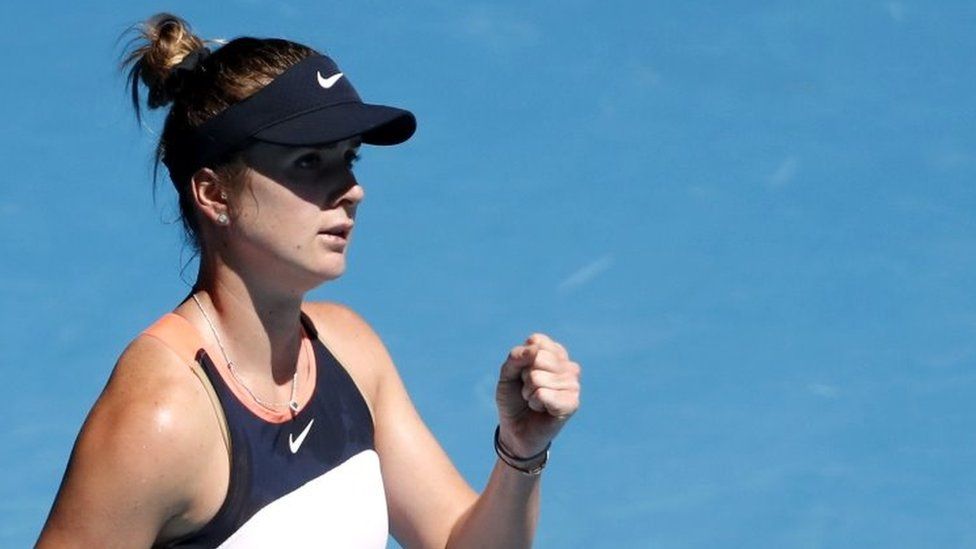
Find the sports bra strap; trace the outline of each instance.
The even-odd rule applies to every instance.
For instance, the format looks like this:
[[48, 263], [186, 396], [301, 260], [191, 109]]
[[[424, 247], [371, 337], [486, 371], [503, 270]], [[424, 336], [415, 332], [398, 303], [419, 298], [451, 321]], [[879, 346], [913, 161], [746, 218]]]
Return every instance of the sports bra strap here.
[[185, 318], [174, 313], [168, 313], [141, 333], [158, 340], [173, 351], [190, 369], [200, 382], [207, 394], [217, 417], [216, 417], [228, 454], [231, 458], [231, 444], [228, 426], [224, 412], [213, 386], [200, 364], [201, 355], [207, 350], [205, 344], [196, 328]]

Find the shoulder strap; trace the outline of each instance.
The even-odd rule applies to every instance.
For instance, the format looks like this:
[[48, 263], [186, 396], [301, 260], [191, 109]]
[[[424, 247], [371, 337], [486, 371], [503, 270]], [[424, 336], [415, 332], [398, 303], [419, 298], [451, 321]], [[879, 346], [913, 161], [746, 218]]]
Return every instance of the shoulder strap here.
[[187, 320], [181, 316], [174, 313], [168, 313], [141, 333], [153, 337], [161, 342], [177, 354], [197, 378], [208, 395], [218, 423], [228, 454], [228, 459], [232, 458], [230, 437], [226, 418], [218, 397], [211, 382], [205, 373], [198, 359], [198, 351], [205, 348], [204, 342], [195, 327]]

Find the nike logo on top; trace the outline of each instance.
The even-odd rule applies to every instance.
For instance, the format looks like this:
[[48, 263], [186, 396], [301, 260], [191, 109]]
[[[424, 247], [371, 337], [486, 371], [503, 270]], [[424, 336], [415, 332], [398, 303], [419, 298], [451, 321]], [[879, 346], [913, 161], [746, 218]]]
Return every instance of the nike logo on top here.
[[330, 89], [343, 75], [343, 73], [339, 72], [327, 78], [323, 77], [318, 70], [316, 75], [318, 83], [322, 88], [326, 89]]
[[314, 418], [312, 418], [304, 429], [299, 435], [297, 439], [293, 439], [293, 434], [289, 433], [289, 447], [292, 454], [296, 454], [309, 432], [311, 427], [314, 422]]

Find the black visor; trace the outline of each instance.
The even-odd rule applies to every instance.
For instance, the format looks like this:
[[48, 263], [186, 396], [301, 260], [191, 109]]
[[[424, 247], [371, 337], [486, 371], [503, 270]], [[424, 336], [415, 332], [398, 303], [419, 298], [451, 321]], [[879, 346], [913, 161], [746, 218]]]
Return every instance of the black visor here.
[[288, 69], [259, 91], [246, 99], [229, 107], [197, 128], [191, 141], [182, 152], [189, 153], [191, 165], [181, 170], [164, 155], [163, 160], [172, 173], [175, 169], [187, 175], [200, 168], [243, 146], [251, 139], [292, 146], [310, 146], [327, 144], [358, 136], [368, 145], [394, 145], [408, 140], [416, 129], [415, 117], [410, 111], [387, 106], [363, 103], [348, 79], [328, 56], [316, 55], [305, 59]]

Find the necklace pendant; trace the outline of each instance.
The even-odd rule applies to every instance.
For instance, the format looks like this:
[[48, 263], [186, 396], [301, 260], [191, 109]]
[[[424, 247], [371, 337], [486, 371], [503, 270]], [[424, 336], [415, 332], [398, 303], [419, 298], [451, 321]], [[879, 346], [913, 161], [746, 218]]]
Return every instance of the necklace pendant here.
[[291, 410], [296, 413], [299, 411], [299, 403], [295, 400], [291, 400], [288, 405]]

